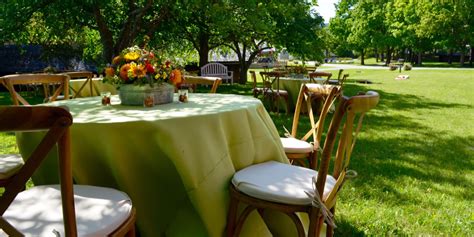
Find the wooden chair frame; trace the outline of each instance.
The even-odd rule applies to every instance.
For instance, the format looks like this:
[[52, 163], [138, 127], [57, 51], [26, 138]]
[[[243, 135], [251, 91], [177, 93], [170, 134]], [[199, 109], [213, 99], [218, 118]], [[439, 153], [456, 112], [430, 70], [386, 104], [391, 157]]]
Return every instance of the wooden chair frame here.
[[[379, 95], [375, 92], [369, 92], [365, 95], [360, 95], [349, 98], [342, 96], [332, 120], [325, 140], [318, 172], [316, 186], [323, 204], [334, 214], [337, 194], [345, 180], [346, 173], [353, 147], [365, 113], [376, 106], [379, 100]], [[238, 236], [246, 219], [252, 211], [257, 210], [260, 215], [266, 209], [270, 209], [282, 212], [290, 218], [296, 226], [299, 237], [305, 236], [305, 231], [303, 225], [296, 213], [301, 212], [307, 213], [310, 221], [307, 236], [319, 236], [321, 227], [324, 221], [320, 208], [312, 205], [294, 205], [278, 203], [252, 197], [246, 194], [241, 192], [231, 185], [230, 192], [231, 199], [227, 222], [227, 236], [230, 237]], [[339, 129], [342, 129], [334, 159], [334, 168], [332, 176], [337, 180], [334, 188], [324, 200], [323, 194], [326, 178], [329, 172], [329, 165], [331, 161], [334, 147]], [[247, 205], [238, 218], [238, 206], [241, 202]], [[360, 114], [355, 134], [353, 129], [356, 114]], [[328, 225], [326, 233], [328, 236], [332, 236], [333, 229]]]
[[62, 73], [67, 75], [71, 78], [69, 79], [78, 79], [83, 78], [87, 79], [85, 81], [77, 91], [71, 87], [71, 89], [74, 93], [73, 98], [77, 98], [88, 83], [89, 83], [89, 87], [91, 95], [92, 97], [93, 95], [93, 87], [94, 87], [96, 94], [99, 95], [99, 91], [95, 85], [93, 84], [93, 80], [92, 80], [94, 75], [92, 72], [88, 71], [80, 71], [76, 72], [72, 72]]
[[192, 84], [194, 87], [194, 91], [197, 84], [206, 85], [211, 85], [211, 91], [210, 89], [209, 93], [216, 93], [217, 89], [222, 82], [222, 79], [218, 77], [212, 77], [198, 76], [184, 75], [184, 80], [183, 84]]
[[344, 83], [349, 76], [349, 74], [345, 74], [341, 76], [339, 76], [337, 80], [333, 79], [335, 80], [328, 80], [324, 83], [326, 84], [335, 85], [341, 86], [342, 87]]
[[[69, 82], [70, 78], [68, 75], [46, 74], [16, 74], [14, 75], [8, 75], [0, 78], [0, 83], [6, 87], [10, 94], [14, 105], [20, 105], [20, 103], [24, 105], [30, 105], [14, 88], [15, 85], [43, 85], [46, 87], [51, 84], [56, 84], [60, 85], [56, 89], [53, 94], [49, 99], [48, 102], [55, 101], [61, 93], [63, 94], [65, 99], [69, 99]], [[48, 93], [46, 88], [45, 91], [45, 97], [48, 98]]]
[[[305, 158], [307, 160], [310, 168], [315, 169], [317, 165], [318, 154], [317, 151], [320, 147], [320, 142], [326, 117], [332, 105], [341, 95], [340, 87], [322, 87], [325, 89], [320, 89], [322, 86], [318, 84], [302, 84], [298, 97], [292, 125], [291, 136], [292, 137], [296, 138], [299, 124], [299, 120], [303, 107], [307, 107], [307, 111], [310, 121], [311, 127], [304, 136], [298, 139], [306, 142], [311, 136], [313, 139], [311, 144], [315, 147], [311, 153], [286, 153], [287, 157], [293, 162], [295, 162], [303, 166], [307, 166], [304, 162]], [[314, 93], [319, 93], [324, 94], [325, 100], [317, 121], [315, 119], [312, 103]]]
[[[276, 107], [277, 111], [278, 114], [279, 110], [279, 106], [278, 101], [279, 103], [280, 98], [283, 98], [285, 102], [286, 108], [286, 113], [289, 114], [289, 97], [288, 92], [284, 90], [280, 90], [279, 79], [282, 76], [286, 75], [286, 72], [276, 71], [272, 71], [268, 72], [260, 72], [263, 82], [263, 95], [264, 99], [269, 98], [272, 104], [272, 107]], [[272, 88], [274, 84], [276, 88]]]
[[332, 73], [328, 72], [319, 71], [315, 72], [309, 72], [308, 74], [310, 81], [310, 83], [316, 83], [316, 80], [315, 82], [314, 78], [327, 77], [325, 83], [323, 84], [327, 84], [327, 83], [330, 79], [332, 77]]
[[264, 90], [265, 89], [261, 87], [257, 87], [257, 80], [255, 71], [249, 71], [249, 72], [251, 75], [253, 83], [253, 90], [252, 88], [253, 96], [256, 98], [260, 97], [258, 96], [262, 94], [263, 94]]
[[[16, 106], [2, 106], [0, 109], [0, 132], [13, 131], [21, 132], [24, 131], [46, 131], [45, 135], [39, 144], [26, 160], [23, 166], [6, 186], [5, 191], [0, 198], [0, 229], [3, 229], [9, 236], [22, 236], [22, 234], [6, 221], [2, 216], [13, 201], [19, 192], [23, 190], [28, 180], [46, 157], [51, 150], [57, 146], [59, 165], [60, 182], [64, 227], [66, 236], [77, 236], [76, 218], [74, 204], [74, 199], [73, 182], [70, 149], [70, 127], [73, 121], [71, 114], [64, 108], [59, 107], [37, 106], [32, 107]], [[135, 210], [133, 207], [130, 217], [116, 230], [110, 236], [134, 236]]]

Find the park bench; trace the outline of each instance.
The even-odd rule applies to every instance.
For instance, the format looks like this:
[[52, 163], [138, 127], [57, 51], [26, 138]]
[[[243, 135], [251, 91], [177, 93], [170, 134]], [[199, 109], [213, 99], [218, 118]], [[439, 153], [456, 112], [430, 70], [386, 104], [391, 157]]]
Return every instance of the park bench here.
[[227, 66], [224, 65], [220, 63], [208, 63], [201, 68], [201, 76], [206, 77], [221, 77], [223, 82], [228, 82], [233, 83], [233, 73], [232, 71], [228, 71]]

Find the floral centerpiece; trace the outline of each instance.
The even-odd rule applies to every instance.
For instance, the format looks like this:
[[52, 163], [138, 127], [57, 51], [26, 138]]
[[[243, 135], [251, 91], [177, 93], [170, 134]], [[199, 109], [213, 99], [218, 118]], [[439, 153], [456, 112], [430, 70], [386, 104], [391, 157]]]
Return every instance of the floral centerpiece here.
[[112, 60], [112, 65], [106, 68], [104, 82], [110, 83], [119, 87], [119, 95], [123, 104], [130, 105], [142, 105], [144, 94], [154, 93], [154, 104], [171, 103], [173, 98], [174, 85], [181, 83], [182, 77], [181, 70], [177, 67], [169, 60], [165, 60], [161, 58], [152, 50], [147, 50], [138, 46], [134, 46], [125, 49], [117, 56]]
[[305, 66], [303, 65], [295, 65], [297, 66], [292, 66], [288, 68], [288, 73], [289, 73], [291, 77], [303, 78], [307, 73], [307, 70]]

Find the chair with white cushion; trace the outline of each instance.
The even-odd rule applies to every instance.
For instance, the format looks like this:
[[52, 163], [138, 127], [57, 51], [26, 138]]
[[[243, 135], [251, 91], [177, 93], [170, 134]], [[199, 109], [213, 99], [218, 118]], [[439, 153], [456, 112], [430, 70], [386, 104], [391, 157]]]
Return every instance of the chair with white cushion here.
[[[317, 84], [302, 84], [301, 87], [296, 104], [291, 133], [285, 137], [280, 139], [284, 148], [286, 154], [292, 163], [296, 163], [303, 166], [309, 165], [309, 167], [314, 169], [317, 164], [317, 151], [319, 148], [321, 138], [324, 127], [326, 117], [332, 105], [340, 95], [340, 87], [329, 87]], [[326, 93], [325, 101], [319, 115], [319, 119], [316, 121], [312, 106], [312, 95], [315, 93]], [[310, 121], [311, 128], [300, 138], [297, 138], [300, 117], [301, 113], [304, 108], [306, 108]], [[307, 140], [312, 137], [311, 141]]]
[[[322, 151], [321, 162], [317, 171], [303, 167], [295, 166], [271, 161], [249, 166], [235, 173], [232, 179], [230, 190], [231, 198], [227, 221], [227, 236], [238, 236], [247, 217], [256, 209], [261, 216], [268, 209], [285, 213], [295, 224], [298, 236], [305, 236], [305, 229], [297, 213], [307, 213], [309, 218], [309, 224], [306, 236], [319, 236], [323, 222], [327, 225], [326, 235], [332, 236], [334, 223], [333, 217], [337, 194], [350, 172], [347, 171], [352, 151], [365, 113], [376, 106], [379, 100], [379, 95], [375, 92], [369, 92], [364, 95], [358, 95], [350, 98], [342, 97], [331, 122]], [[354, 133], [354, 126], [356, 115], [359, 118]], [[239, 212], [239, 204], [245, 204], [243, 211]], [[333, 173], [329, 174], [329, 168], [332, 161]], [[337, 150], [333, 154], [334, 144], [337, 144]]]
[[17, 173], [19, 169], [23, 166], [24, 162], [20, 154], [0, 154], [0, 187], [5, 187], [11, 180], [13, 176]]
[[[19, 132], [41, 132], [45, 135], [33, 152], [26, 158], [25, 162], [8, 183], [3, 194], [0, 198], [0, 235], [17, 236], [135, 236], [135, 210], [128, 195], [120, 191], [109, 188], [83, 185], [73, 185], [70, 150], [70, 127], [72, 123], [72, 117], [68, 111], [60, 107], [37, 106], [33, 107], [19, 106], [5, 106], [0, 108], [0, 132], [14, 131]], [[24, 191], [25, 184], [48, 154], [50, 152], [58, 152], [60, 179], [60, 185], [51, 185], [35, 186]]]

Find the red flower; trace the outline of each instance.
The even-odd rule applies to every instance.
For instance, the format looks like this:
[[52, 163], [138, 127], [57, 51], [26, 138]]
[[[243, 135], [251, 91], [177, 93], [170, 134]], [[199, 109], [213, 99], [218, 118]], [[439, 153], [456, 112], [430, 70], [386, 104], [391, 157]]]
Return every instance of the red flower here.
[[170, 61], [166, 61], [165, 66], [166, 64], [166, 68], [169, 68], [171, 63]]
[[147, 73], [154, 73], [155, 71], [155, 70], [152, 65], [148, 62], [146, 62], [145, 66]]

